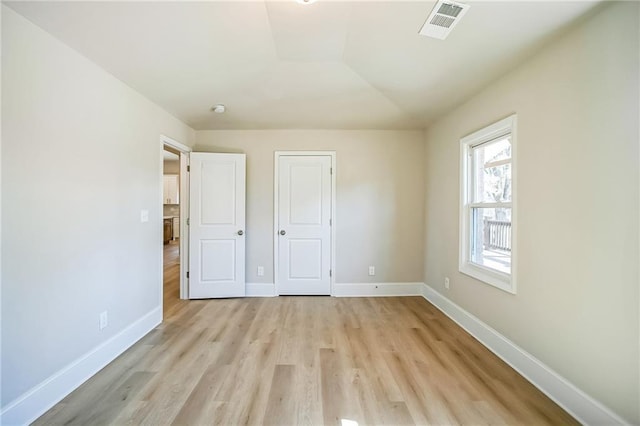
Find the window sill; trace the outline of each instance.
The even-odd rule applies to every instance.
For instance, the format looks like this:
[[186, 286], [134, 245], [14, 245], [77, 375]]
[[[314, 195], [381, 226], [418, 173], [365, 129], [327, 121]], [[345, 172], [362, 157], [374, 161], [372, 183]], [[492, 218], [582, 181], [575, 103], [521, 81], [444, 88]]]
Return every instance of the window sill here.
[[495, 271], [473, 264], [467, 262], [459, 265], [459, 271], [464, 274], [511, 294], [516, 294], [516, 290], [514, 281], [511, 275]]

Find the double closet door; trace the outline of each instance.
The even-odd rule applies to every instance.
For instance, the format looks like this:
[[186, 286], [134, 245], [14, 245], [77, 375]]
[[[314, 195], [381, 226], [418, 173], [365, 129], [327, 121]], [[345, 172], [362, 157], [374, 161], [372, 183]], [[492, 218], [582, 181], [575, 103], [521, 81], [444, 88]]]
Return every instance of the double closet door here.
[[[190, 153], [189, 189], [189, 299], [243, 297], [246, 293], [245, 269], [246, 154]], [[332, 168], [333, 158], [331, 154], [322, 155], [276, 153], [276, 196], [274, 250], [275, 260], [275, 283], [276, 295], [327, 295], [331, 294], [332, 231]], [[257, 214], [271, 214], [265, 211]]]

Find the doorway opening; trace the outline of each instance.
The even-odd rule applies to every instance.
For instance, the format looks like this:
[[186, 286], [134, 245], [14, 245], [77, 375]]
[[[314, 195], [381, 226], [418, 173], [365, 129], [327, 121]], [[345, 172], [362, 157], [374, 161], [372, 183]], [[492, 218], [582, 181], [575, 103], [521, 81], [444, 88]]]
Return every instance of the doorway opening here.
[[187, 299], [188, 280], [187, 275], [188, 255], [188, 231], [186, 227], [188, 214], [188, 169], [190, 148], [162, 135], [161, 138], [162, 216], [162, 278], [161, 297], [163, 308], [163, 317], [171, 316], [183, 304], [180, 299]]

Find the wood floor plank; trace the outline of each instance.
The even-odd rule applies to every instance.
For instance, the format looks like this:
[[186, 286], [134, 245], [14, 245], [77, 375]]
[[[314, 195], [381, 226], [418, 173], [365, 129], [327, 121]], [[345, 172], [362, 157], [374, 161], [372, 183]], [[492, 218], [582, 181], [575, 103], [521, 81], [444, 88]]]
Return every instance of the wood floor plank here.
[[216, 362], [209, 365], [172, 422], [173, 425], [193, 425], [212, 422], [210, 407], [214, 406], [213, 414], [223, 403], [217, 400], [216, 402], [214, 397], [230, 370], [229, 365], [218, 365]]
[[272, 380], [270, 393], [264, 418], [264, 425], [291, 425], [296, 423], [297, 419], [296, 399], [291, 397], [291, 393], [294, 388], [295, 382], [295, 366], [291, 365], [276, 365]]
[[[227, 424], [262, 424], [270, 389], [273, 372], [275, 368], [279, 345], [277, 341], [268, 342], [252, 341], [245, 339], [238, 357], [231, 362], [232, 372], [227, 376], [220, 389], [216, 394], [216, 400], [228, 402], [223, 422]], [[244, 401], [243, 405], [235, 402], [240, 400]]]
[[[433, 405], [439, 402], [437, 400], [425, 405], [423, 401], [422, 394], [423, 390], [421, 385], [416, 381], [414, 376], [408, 366], [406, 361], [402, 359], [399, 353], [395, 352], [389, 352], [385, 354], [385, 359], [395, 377], [403, 395], [403, 398], [412, 417], [417, 424], [437, 424], [435, 416], [433, 414]], [[449, 423], [439, 423], [443, 425]]]
[[296, 400], [297, 406], [297, 416], [294, 424], [303, 426], [318, 425], [323, 424], [322, 394], [321, 383], [321, 372], [319, 367], [320, 363], [320, 351], [316, 350], [316, 362], [314, 368], [309, 368], [302, 366], [296, 366], [296, 377], [294, 389], [289, 393], [288, 397]]
[[109, 395], [105, 395], [100, 403], [93, 409], [91, 414], [85, 419], [78, 418], [75, 423], [79, 425], [88, 424], [104, 424], [108, 423], [119, 414], [128, 403], [133, 400], [139, 392], [149, 381], [157, 373], [140, 371], [132, 374], [129, 377], [122, 385]]
[[403, 402], [403, 398], [395, 379], [384, 360], [379, 346], [375, 340], [376, 336], [369, 327], [363, 329], [353, 330], [349, 333], [349, 342], [351, 346], [351, 350], [356, 354], [355, 359], [356, 364], [366, 375], [369, 380], [369, 386], [373, 389], [376, 400], [383, 402]]
[[400, 401], [393, 402], [388, 400], [381, 388], [381, 383], [376, 381], [371, 375], [372, 371], [364, 369], [357, 369], [356, 380], [353, 381], [358, 398], [359, 404], [364, 415], [365, 424], [394, 425], [416, 425], [405, 403]]
[[178, 300], [179, 280], [178, 247], [173, 242], [165, 246], [164, 322], [37, 420], [34, 424], [197, 425], [206, 424], [343, 425], [343, 421], [378, 425], [449, 424], [499, 425], [503, 424], [569, 425], [578, 423], [521, 376], [433, 306], [420, 297], [358, 298], [302, 297], [255, 298], [185, 301]]
[[136, 416], [132, 420], [134, 424], [144, 424], [153, 425], [170, 423], [178, 413], [202, 375], [202, 366], [207, 365], [212, 361], [213, 355], [210, 346], [200, 347], [187, 354], [162, 374], [157, 374], [148, 384], [144, 392], [140, 392], [140, 399], [151, 402], [136, 412]]
[[349, 367], [343, 355], [336, 349], [320, 349], [320, 362], [322, 394], [323, 423], [326, 425], [336, 425], [341, 426], [343, 419], [361, 424], [364, 422], [364, 416], [361, 412], [361, 408], [357, 403], [357, 396], [349, 392], [353, 381], [353, 368]]

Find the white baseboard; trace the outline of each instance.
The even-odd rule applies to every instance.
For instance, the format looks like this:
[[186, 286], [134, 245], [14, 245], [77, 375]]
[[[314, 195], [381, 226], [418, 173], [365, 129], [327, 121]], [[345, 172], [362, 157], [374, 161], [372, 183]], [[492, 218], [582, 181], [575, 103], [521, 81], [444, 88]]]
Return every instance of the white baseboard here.
[[[390, 296], [422, 296], [422, 283], [341, 283], [333, 285], [333, 296], [338, 297], [367, 297]], [[246, 297], [273, 297], [277, 296], [274, 283], [246, 283]]]
[[275, 287], [274, 283], [246, 283], [246, 297], [276, 297]]
[[333, 287], [332, 295], [336, 297], [373, 297], [410, 296], [418, 296], [422, 295], [422, 289], [423, 283], [335, 283]]
[[473, 315], [427, 285], [422, 284], [423, 296], [446, 315], [468, 332], [476, 339], [503, 360], [554, 401], [584, 425], [624, 425], [628, 423], [602, 404], [582, 391], [543, 363]]
[[57, 372], [4, 407], [0, 413], [0, 425], [22, 425], [31, 423], [122, 353], [162, 322], [162, 307], [157, 307], [108, 340]]

